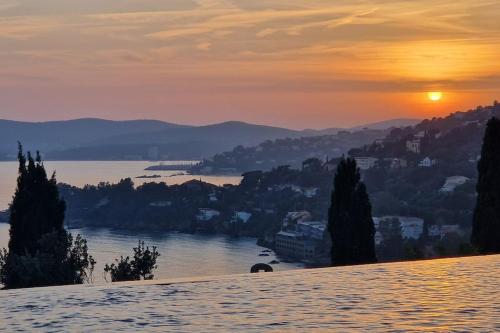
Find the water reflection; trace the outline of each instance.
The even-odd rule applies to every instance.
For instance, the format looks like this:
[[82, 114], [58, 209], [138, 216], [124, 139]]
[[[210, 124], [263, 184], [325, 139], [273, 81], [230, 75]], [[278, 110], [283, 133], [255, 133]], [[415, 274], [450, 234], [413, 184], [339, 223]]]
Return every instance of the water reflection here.
[[159, 284], [139, 283], [93, 286], [75, 286], [5, 291], [0, 291], [0, 331], [28, 330], [41, 329], [48, 331], [137, 331], [160, 332], [168, 331], [191, 332], [259, 332], [272, 330], [292, 332], [327, 331], [362, 332], [498, 332], [500, 328], [500, 308], [498, 304], [500, 285], [500, 256], [486, 256], [385, 264], [228, 276]]

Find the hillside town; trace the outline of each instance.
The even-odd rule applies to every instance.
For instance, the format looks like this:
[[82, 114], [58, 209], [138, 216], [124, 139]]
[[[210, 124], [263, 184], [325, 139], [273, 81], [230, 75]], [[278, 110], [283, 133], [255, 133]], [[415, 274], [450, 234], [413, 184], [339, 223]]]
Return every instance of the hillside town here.
[[[327, 229], [328, 211], [334, 176], [340, 158], [323, 157], [305, 159], [297, 169], [284, 164], [267, 171], [256, 170], [243, 173], [241, 184], [217, 186], [194, 179], [178, 186], [163, 183], [149, 183], [136, 187], [129, 178], [115, 184], [103, 183], [97, 186], [87, 186], [83, 188], [60, 184], [60, 190], [67, 203], [67, 222], [70, 226], [106, 227], [139, 230], [172, 230], [191, 233], [220, 233], [236, 236], [250, 236], [258, 238], [259, 244], [275, 250], [285, 260], [299, 260], [311, 265], [323, 265], [328, 257], [329, 240]], [[482, 107], [463, 113], [455, 113], [445, 118], [426, 120], [412, 127], [392, 129], [385, 137], [349, 151], [348, 155], [356, 160], [369, 193], [376, 232], [375, 237], [379, 260], [394, 260], [431, 257], [468, 253], [468, 249], [477, 175], [476, 166], [480, 154], [479, 149], [485, 122], [491, 115], [500, 115], [500, 106], [496, 103], [489, 107]], [[452, 152], [448, 148], [450, 144], [457, 146]]]

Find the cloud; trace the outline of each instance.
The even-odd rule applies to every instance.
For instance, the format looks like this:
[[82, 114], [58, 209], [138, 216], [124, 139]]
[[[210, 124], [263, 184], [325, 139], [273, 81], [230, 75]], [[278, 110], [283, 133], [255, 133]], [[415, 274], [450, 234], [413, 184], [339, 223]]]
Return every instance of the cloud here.
[[57, 19], [38, 17], [20, 17], [4, 18], [0, 17], [0, 38], [26, 40], [55, 30], [60, 27], [60, 23]]

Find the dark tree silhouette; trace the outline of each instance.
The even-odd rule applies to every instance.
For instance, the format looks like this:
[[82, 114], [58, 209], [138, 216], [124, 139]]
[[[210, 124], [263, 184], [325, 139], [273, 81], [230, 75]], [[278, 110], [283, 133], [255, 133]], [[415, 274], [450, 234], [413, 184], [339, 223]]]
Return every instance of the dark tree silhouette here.
[[331, 259], [333, 266], [357, 264], [372, 263], [377, 261], [375, 251], [374, 237], [375, 231], [374, 225], [371, 213], [371, 204], [365, 186], [360, 180], [360, 174], [354, 159], [350, 158], [342, 158], [338, 166], [334, 181], [334, 189], [332, 192], [328, 228], [332, 241]]
[[26, 158], [19, 143], [19, 175], [17, 181], [17, 188], [10, 209], [10, 236], [8, 253], [5, 249], [0, 253], [0, 281], [7, 288], [15, 288], [82, 283], [86, 281], [91, 282], [95, 262], [88, 252], [86, 240], [79, 235], [74, 240], [71, 234], [64, 229], [65, 202], [59, 197], [55, 174], [48, 180], [39, 152], [34, 160], [29, 152]]
[[65, 202], [59, 196], [54, 173], [49, 180], [38, 152], [35, 161], [28, 151], [27, 160], [23, 153], [21, 145], [19, 145], [18, 159], [19, 161], [19, 175], [17, 181], [17, 188], [10, 209], [10, 230], [9, 253], [19, 255], [35, 255], [39, 249], [38, 241], [45, 234], [64, 230], [63, 226], [65, 209]]
[[110, 264], [106, 264], [104, 269], [105, 273], [110, 275], [112, 282], [138, 280], [150, 280], [154, 278], [153, 272], [157, 267], [156, 262], [160, 254], [154, 245], [150, 251], [149, 247], [145, 246], [144, 241], [139, 241], [137, 247], [133, 248], [134, 256], [132, 260], [128, 256], [124, 258], [123, 255], [119, 260], [115, 258], [115, 263]]
[[494, 117], [488, 121], [484, 137], [480, 160], [478, 164], [478, 180], [476, 188], [477, 192], [477, 201], [474, 213], [471, 242], [481, 254], [500, 253], [500, 120]]

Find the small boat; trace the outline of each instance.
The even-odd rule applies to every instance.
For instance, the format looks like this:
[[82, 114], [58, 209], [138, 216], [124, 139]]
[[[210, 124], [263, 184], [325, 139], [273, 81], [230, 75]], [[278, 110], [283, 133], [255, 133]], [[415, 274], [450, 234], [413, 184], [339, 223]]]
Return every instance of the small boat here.
[[260, 253], [259, 256], [263, 256], [261, 257], [265, 256], [269, 256], [269, 254], [265, 253]]

